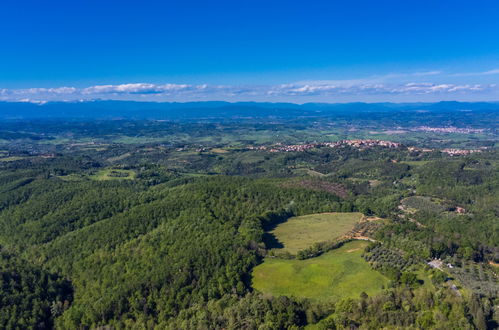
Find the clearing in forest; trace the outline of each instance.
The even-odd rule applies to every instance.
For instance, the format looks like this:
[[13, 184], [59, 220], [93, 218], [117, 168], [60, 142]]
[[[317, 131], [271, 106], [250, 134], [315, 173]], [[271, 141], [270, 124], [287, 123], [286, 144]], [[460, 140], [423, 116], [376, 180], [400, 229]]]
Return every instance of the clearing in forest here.
[[91, 179], [99, 181], [116, 180], [132, 180], [136, 178], [136, 172], [132, 170], [116, 169], [103, 169], [105, 170], [101, 170], [94, 174], [90, 176]]
[[334, 240], [346, 234], [353, 229], [354, 225], [360, 221], [362, 217], [362, 213], [336, 213], [322, 213], [293, 217], [278, 226], [269, 233], [274, 235], [278, 242], [283, 245], [283, 250], [292, 254], [296, 253], [311, 246], [315, 243]]
[[292, 296], [312, 299], [320, 301], [334, 300], [347, 297], [356, 298], [363, 292], [371, 296], [380, 292], [390, 281], [384, 276], [371, 268], [361, 255], [368, 242], [360, 241], [352, 241], [337, 249], [325, 253], [318, 257], [304, 260], [272, 258], [266, 258], [263, 263], [253, 269], [252, 286], [258, 291], [276, 296]]

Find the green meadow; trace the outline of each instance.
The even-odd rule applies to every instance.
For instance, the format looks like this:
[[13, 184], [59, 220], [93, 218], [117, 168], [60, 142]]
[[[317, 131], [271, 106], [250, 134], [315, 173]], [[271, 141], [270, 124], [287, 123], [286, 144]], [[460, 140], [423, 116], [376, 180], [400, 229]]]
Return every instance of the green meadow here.
[[[324, 301], [348, 297], [357, 298], [363, 291], [370, 295], [378, 293], [389, 283], [387, 278], [371, 268], [367, 262], [361, 256], [364, 249], [369, 243], [364, 241], [352, 241], [339, 248], [323, 254], [321, 256], [304, 260], [275, 258], [267, 257], [263, 263], [254, 268], [252, 276], [252, 285], [258, 291], [276, 296], [292, 296]], [[271, 232], [284, 247], [281, 250], [292, 254], [309, 247], [315, 243], [332, 240], [346, 234], [362, 217], [362, 213], [321, 213], [290, 218], [288, 221], [279, 225]]]
[[112, 180], [131, 180], [135, 179], [136, 175], [136, 174], [133, 170], [115, 169], [103, 169], [105, 170], [101, 170], [94, 174], [90, 176], [91, 179], [99, 181]]
[[369, 264], [360, 256], [368, 243], [364, 241], [352, 241], [337, 249], [328, 252], [318, 257], [304, 260], [288, 260], [276, 258], [266, 258], [263, 263], [253, 269], [252, 286], [258, 291], [276, 296], [293, 296], [322, 301], [334, 300], [347, 297], [357, 298], [363, 291], [372, 296], [379, 292], [390, 282], [386, 277], [370, 268]]
[[6, 157], [0, 158], [0, 162], [10, 162], [20, 160], [27, 158], [29, 157], [20, 157], [16, 156], [12, 156], [10, 157]]
[[313, 214], [290, 218], [286, 222], [279, 225], [271, 232], [284, 246], [282, 250], [293, 254], [299, 251], [309, 247], [315, 243], [327, 241], [343, 236], [354, 227], [354, 226], [362, 217], [362, 213], [323, 213]]

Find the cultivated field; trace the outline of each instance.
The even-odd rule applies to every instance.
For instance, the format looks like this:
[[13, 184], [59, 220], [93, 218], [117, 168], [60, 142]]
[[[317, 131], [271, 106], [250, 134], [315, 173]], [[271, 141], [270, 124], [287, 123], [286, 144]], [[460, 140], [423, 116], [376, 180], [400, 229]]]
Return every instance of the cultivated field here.
[[293, 254], [299, 251], [309, 247], [315, 243], [320, 242], [329, 241], [342, 236], [349, 232], [362, 217], [362, 213], [320, 213], [290, 218], [286, 222], [279, 225], [271, 232], [284, 247], [281, 251], [286, 251]]
[[254, 267], [252, 283], [256, 290], [276, 296], [282, 295], [300, 297], [323, 301], [347, 297], [358, 298], [361, 293], [365, 292], [369, 295], [373, 295], [381, 291], [388, 283], [388, 279], [376, 271], [372, 270], [369, 265], [361, 256], [362, 252], [368, 243], [363, 241], [352, 241], [337, 249], [328, 252], [318, 257], [304, 260], [289, 260], [274, 258], [266, 258], [263, 264]]

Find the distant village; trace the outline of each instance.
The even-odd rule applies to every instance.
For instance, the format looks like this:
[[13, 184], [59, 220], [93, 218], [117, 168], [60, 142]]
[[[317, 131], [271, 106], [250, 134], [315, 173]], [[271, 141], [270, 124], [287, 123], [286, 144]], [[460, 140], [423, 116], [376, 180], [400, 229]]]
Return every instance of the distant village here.
[[356, 140], [343, 140], [335, 142], [312, 143], [306, 144], [288, 145], [284, 145], [278, 144], [271, 146], [248, 146], [247, 149], [252, 150], [265, 150], [271, 152], [297, 152], [315, 148], [320, 147], [327, 147], [334, 148], [348, 145], [353, 147], [360, 148], [366, 148], [378, 146], [386, 147], [391, 148], [396, 148], [401, 146], [400, 143], [388, 141], [367, 139], [365, 140], [358, 139]]
[[435, 132], [442, 133], [456, 133], [467, 134], [482, 133], [486, 130], [484, 129], [460, 128], [454, 127], [455, 126], [441, 127], [440, 127], [419, 126], [410, 130], [415, 131]]
[[[304, 144], [286, 145], [278, 144], [271, 146], [248, 146], [247, 150], [259, 150], [271, 152], [299, 152], [320, 147], [324, 147], [335, 148], [345, 146], [349, 146], [360, 149], [365, 149], [374, 147], [397, 148], [404, 147], [401, 143], [383, 140], [365, 139], [356, 139], [352, 140], [343, 140], [335, 142], [314, 143]], [[463, 149], [447, 148], [439, 151], [449, 154], [451, 156], [462, 156], [483, 151], [479, 149]], [[432, 152], [436, 150], [427, 148], [421, 148], [409, 146], [407, 150], [411, 152]]]

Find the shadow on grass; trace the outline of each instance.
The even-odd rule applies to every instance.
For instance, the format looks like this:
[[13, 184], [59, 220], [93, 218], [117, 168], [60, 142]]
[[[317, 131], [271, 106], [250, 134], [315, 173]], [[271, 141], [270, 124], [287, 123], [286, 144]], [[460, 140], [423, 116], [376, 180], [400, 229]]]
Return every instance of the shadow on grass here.
[[266, 248], [268, 249], [283, 248], [284, 246], [277, 238], [274, 234], [270, 233], [264, 233], [262, 239], [264, 243]]
[[281, 210], [280, 212], [269, 212], [264, 216], [260, 218], [262, 224], [262, 228], [265, 232], [263, 235], [262, 239], [267, 249], [283, 248], [284, 246], [277, 238], [274, 234], [269, 232], [274, 229], [280, 224], [286, 222], [290, 217], [294, 216], [293, 212]]
[[270, 212], [266, 214], [262, 217], [260, 219], [262, 225], [262, 229], [267, 232], [271, 231], [276, 228], [279, 224], [286, 222], [290, 217], [294, 216], [293, 212], [283, 211], [285, 210], [278, 212]]

